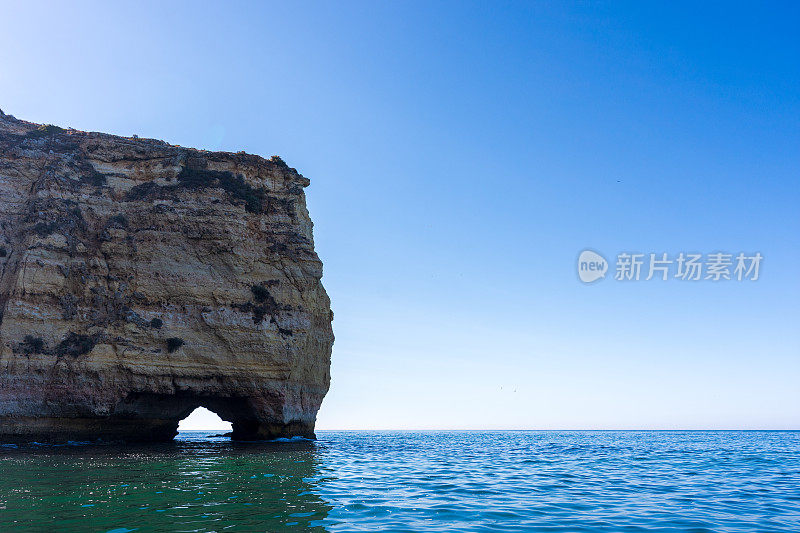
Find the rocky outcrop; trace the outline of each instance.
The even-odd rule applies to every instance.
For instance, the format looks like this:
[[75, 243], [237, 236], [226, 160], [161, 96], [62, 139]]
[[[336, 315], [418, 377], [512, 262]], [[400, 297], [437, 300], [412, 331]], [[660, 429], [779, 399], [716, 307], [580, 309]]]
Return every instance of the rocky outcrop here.
[[0, 114], [0, 440], [169, 440], [175, 435], [178, 422], [198, 406], [205, 406], [232, 423], [234, 439], [260, 439], [291, 436], [313, 437], [316, 413], [329, 386], [332, 338], [330, 301], [321, 284], [322, 265], [313, 248], [312, 228], [303, 193], [309, 181], [277, 157], [266, 159], [253, 155], [203, 151], [175, 146], [157, 140], [130, 138], [37, 125]]

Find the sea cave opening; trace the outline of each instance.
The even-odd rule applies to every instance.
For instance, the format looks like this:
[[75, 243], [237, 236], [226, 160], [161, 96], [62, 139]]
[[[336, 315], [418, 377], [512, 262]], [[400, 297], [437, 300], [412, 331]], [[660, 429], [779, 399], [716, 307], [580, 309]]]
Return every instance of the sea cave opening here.
[[274, 427], [261, 422], [252, 402], [245, 397], [198, 395], [189, 393], [167, 394], [137, 393], [130, 394], [115, 407], [111, 423], [115, 424], [115, 431], [123, 440], [161, 442], [170, 441], [180, 432], [187, 436], [199, 437], [198, 433], [191, 434], [186, 432], [207, 432], [211, 435], [229, 437], [234, 440], [260, 440], [272, 435]]
[[214, 412], [204, 407], [200, 406], [195, 409], [179, 422], [178, 427], [178, 432], [199, 431], [211, 431], [232, 432], [232, 423], [224, 420]]

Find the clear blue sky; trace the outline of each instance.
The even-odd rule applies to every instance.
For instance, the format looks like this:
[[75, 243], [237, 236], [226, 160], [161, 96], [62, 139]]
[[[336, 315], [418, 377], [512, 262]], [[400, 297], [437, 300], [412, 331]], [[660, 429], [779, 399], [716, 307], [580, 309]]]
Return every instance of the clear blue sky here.
[[[281, 156], [313, 181], [306, 192], [335, 313], [332, 388], [319, 414], [318, 428], [800, 428], [800, 8], [797, 3], [503, 3], [499, 2], [225, 3], [128, 2], [16, 4], [4, 5], [0, 49], [0, 108], [20, 118], [82, 129], [153, 137], [188, 146]], [[575, 258], [587, 246], [612, 257], [618, 252], [762, 252], [761, 280], [748, 283], [616, 282], [611, 278], [586, 287], [576, 279]]]

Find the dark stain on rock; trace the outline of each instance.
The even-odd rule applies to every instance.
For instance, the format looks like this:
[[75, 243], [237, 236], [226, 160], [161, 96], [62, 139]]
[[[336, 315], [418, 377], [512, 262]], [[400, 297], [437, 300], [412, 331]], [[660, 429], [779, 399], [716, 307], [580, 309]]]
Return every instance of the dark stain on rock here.
[[75, 201], [49, 198], [35, 201], [31, 205], [28, 219], [35, 222], [32, 229], [40, 237], [44, 238], [54, 233], [59, 233], [68, 237], [77, 237], [77, 233], [84, 234], [87, 230], [87, 224], [80, 209]]
[[201, 168], [184, 167], [178, 175], [179, 186], [188, 189], [219, 188], [224, 189], [232, 200], [244, 202], [246, 211], [258, 214], [262, 213], [264, 209], [264, 201], [267, 195], [263, 188], [255, 188], [250, 185], [240, 176], [227, 171], [218, 171]]
[[151, 181], [140, 184], [133, 187], [125, 194], [125, 201], [134, 201], [143, 200], [150, 197], [157, 197], [162, 188], [162, 187]]
[[99, 172], [92, 170], [87, 174], [81, 177], [81, 183], [91, 185], [97, 187], [101, 187], [107, 185], [107, 179], [105, 175]]
[[30, 138], [38, 138], [47, 136], [51, 136], [62, 133], [65, 133], [66, 130], [60, 127], [50, 124], [44, 124], [39, 126], [35, 129], [27, 132], [26, 136]]
[[26, 335], [21, 343], [17, 347], [17, 351], [27, 355], [45, 353], [45, 343], [41, 337], [35, 337], [31, 335]]
[[76, 358], [90, 352], [96, 344], [96, 338], [87, 335], [70, 332], [56, 347], [54, 351], [57, 356], [70, 356]]
[[177, 184], [160, 186], [153, 182], [146, 182], [132, 188], [125, 194], [125, 200], [134, 201], [150, 198], [169, 198], [176, 202], [180, 200], [173, 194], [181, 190], [194, 190], [216, 188], [224, 190], [229, 198], [233, 203], [242, 204], [247, 212], [258, 214], [264, 213], [264, 205], [267, 199], [267, 193], [264, 188], [251, 186], [242, 176], [228, 171], [208, 170], [202, 161], [192, 161], [181, 169], [177, 176]]
[[108, 228], [127, 229], [129, 223], [127, 217], [123, 214], [118, 214], [109, 218], [105, 226]]
[[280, 334], [289, 336], [294, 335], [292, 331], [288, 329], [282, 328], [278, 325], [277, 318], [281, 310], [281, 306], [277, 302], [270, 292], [268, 288], [279, 284], [278, 280], [269, 280], [260, 284], [251, 286], [251, 291], [254, 299], [243, 304], [232, 304], [232, 307], [243, 312], [251, 312], [254, 324], [259, 324], [269, 316], [270, 318], [270, 323], [275, 324]]
[[184, 340], [180, 338], [176, 337], [171, 337], [166, 340], [168, 353], [173, 353], [178, 349], [185, 344]]

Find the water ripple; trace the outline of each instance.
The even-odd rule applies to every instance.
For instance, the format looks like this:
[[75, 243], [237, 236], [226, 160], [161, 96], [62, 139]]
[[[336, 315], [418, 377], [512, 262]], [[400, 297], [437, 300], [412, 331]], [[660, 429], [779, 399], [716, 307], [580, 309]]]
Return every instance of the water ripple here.
[[27, 446], [0, 448], [0, 531], [97, 531], [108, 532], [153, 531], [272, 531], [280, 529], [305, 529], [323, 531], [393, 531], [700, 532], [800, 531], [800, 432], [320, 432], [318, 442], [231, 443], [213, 433], [185, 433], [172, 445], [131, 447], [75, 445], [61, 447]]

